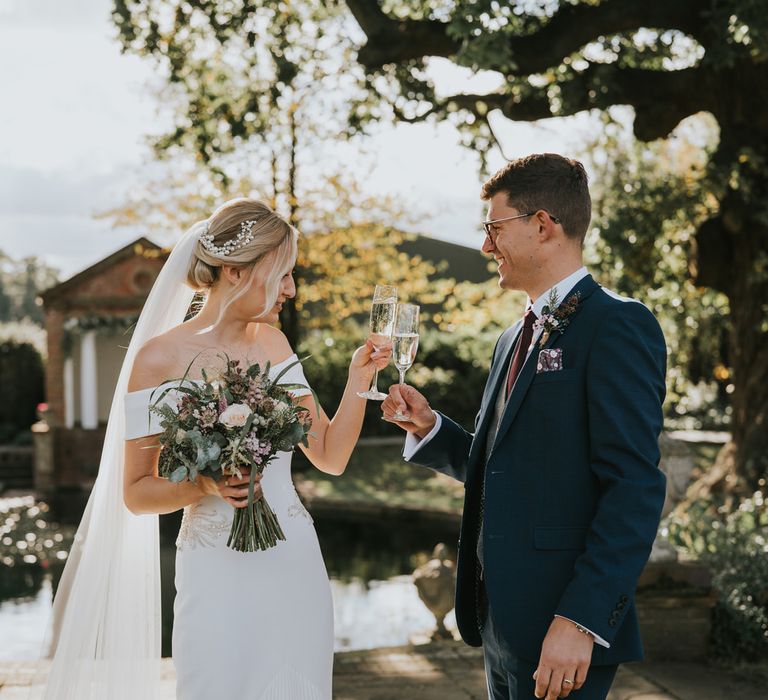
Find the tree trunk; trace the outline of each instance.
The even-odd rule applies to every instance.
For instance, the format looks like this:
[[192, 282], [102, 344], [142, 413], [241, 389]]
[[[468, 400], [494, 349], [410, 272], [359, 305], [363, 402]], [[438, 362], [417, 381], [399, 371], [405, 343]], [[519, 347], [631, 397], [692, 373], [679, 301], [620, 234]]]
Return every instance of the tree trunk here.
[[[289, 222], [294, 226], [298, 227], [296, 184], [297, 162], [296, 164], [297, 138], [295, 110], [292, 106], [289, 112], [290, 153], [287, 192], [289, 211]], [[281, 328], [292, 348], [296, 348], [300, 340], [300, 329], [298, 309], [295, 297], [287, 300], [283, 307], [280, 317]], [[300, 284], [301, 272], [297, 267], [294, 272], [294, 277], [298, 291]]]
[[731, 334], [731, 350], [734, 390], [732, 396], [732, 434], [736, 449], [736, 463], [739, 485], [750, 494], [765, 487], [768, 473], [768, 338], [766, 312], [768, 305], [768, 226], [752, 219], [747, 221], [747, 228], [739, 233], [740, 240], [735, 250], [733, 271], [735, 279], [730, 299], [732, 327]]
[[767, 144], [768, 140], [763, 134], [753, 134], [755, 139], [746, 139], [743, 127], [737, 133], [723, 128], [719, 150], [714, 159], [716, 171], [732, 174], [718, 216], [705, 223], [697, 233], [697, 282], [723, 291], [729, 297], [731, 326], [730, 347], [733, 390], [731, 396], [732, 411], [731, 426], [733, 444], [725, 449], [719, 459], [722, 477], [718, 485], [711, 484], [714, 490], [746, 495], [765, 489], [768, 475], [768, 174], [763, 166], [768, 150], [763, 146], [764, 153], [740, 150], [734, 143]]

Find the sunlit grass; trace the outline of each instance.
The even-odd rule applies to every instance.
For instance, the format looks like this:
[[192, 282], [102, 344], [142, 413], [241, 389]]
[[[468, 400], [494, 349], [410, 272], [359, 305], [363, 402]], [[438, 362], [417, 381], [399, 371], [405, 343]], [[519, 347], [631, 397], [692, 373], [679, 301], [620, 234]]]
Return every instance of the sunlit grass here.
[[340, 477], [327, 475], [311, 467], [302, 455], [297, 454], [295, 458], [295, 478], [302, 491], [313, 498], [339, 499], [351, 502], [445, 510], [460, 512], [463, 502], [464, 490], [462, 484], [448, 477], [402, 460], [402, 447], [394, 445], [357, 446], [345, 473]]

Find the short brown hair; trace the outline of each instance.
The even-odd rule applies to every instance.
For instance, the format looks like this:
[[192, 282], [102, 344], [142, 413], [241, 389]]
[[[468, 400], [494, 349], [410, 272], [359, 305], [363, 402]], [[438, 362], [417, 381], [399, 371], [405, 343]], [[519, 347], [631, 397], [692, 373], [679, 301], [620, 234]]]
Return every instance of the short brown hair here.
[[581, 162], [551, 153], [529, 155], [509, 162], [484, 183], [481, 192], [481, 199], [488, 200], [500, 192], [506, 193], [508, 205], [515, 208], [521, 213], [535, 212], [541, 208], [559, 219], [567, 236], [584, 241], [591, 217], [591, 203], [586, 172]]

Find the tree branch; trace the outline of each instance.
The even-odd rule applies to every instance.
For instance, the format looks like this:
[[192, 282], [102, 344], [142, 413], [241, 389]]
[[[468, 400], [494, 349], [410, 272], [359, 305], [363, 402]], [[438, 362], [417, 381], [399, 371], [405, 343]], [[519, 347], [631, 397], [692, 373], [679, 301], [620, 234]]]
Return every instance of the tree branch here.
[[568, 56], [600, 37], [636, 30], [640, 28], [676, 29], [685, 32], [703, 43], [705, 28], [698, 2], [687, 0], [666, 0], [649, 3], [645, 0], [606, 0], [598, 5], [579, 4], [575, 5], [563, 4], [546, 25], [532, 35], [511, 38], [509, 43], [518, 74], [529, 74], [542, 72], [560, 63], [564, 57]]
[[397, 20], [390, 17], [382, 11], [378, 0], [346, 0], [346, 4], [367, 37], [367, 43], [358, 51], [358, 59], [362, 65], [372, 70], [389, 63], [400, 63], [426, 56], [450, 56], [458, 51], [460, 44], [449, 38], [447, 32], [447, 24], [438, 21], [426, 20]]
[[646, 141], [667, 136], [682, 119], [696, 112], [713, 109], [706, 91], [700, 89], [706, 78], [705, 71], [701, 67], [677, 71], [659, 71], [624, 68], [600, 63], [558, 84], [560, 91], [560, 106], [553, 106], [544, 88], [534, 89], [515, 95], [492, 93], [484, 95], [470, 94], [453, 95], [444, 99], [429, 112], [451, 111], [451, 105], [471, 112], [484, 120], [490, 110], [499, 109], [505, 117], [518, 121], [532, 121], [559, 116], [567, 116], [589, 109], [603, 109], [619, 104], [634, 106], [636, 114], [634, 130], [637, 137]]
[[[661, 29], [677, 29], [693, 36], [702, 43], [705, 39], [706, 24], [697, 0], [660, 0], [650, 3], [645, 0], [606, 0], [598, 5], [579, 4], [575, 5], [564, 4], [542, 28], [531, 35], [510, 37], [509, 42], [512, 58], [516, 65], [515, 74], [520, 75], [541, 72], [560, 63], [562, 59], [599, 37], [646, 27], [655, 27]], [[431, 56], [449, 57], [459, 53], [461, 42], [450, 37], [447, 32], [448, 24], [433, 20], [397, 20], [385, 14], [381, 9], [379, 0], [346, 0], [347, 5], [367, 37], [367, 44], [360, 49], [358, 56], [359, 62], [371, 71], [389, 63], [401, 63], [409, 60]], [[508, 67], [490, 63], [481, 67], [494, 70]]]
[[620, 68], [614, 64], [606, 65], [593, 64], [587, 70], [575, 75], [574, 79], [560, 83], [564, 113], [569, 115], [590, 108], [606, 109], [613, 105], [629, 105], [635, 108], [634, 132], [639, 139], [645, 141], [666, 137], [682, 119], [698, 112], [713, 109], [709, 93], [701, 89], [702, 84], [707, 83], [708, 71], [701, 67], [675, 71], [660, 71], [632, 68]]

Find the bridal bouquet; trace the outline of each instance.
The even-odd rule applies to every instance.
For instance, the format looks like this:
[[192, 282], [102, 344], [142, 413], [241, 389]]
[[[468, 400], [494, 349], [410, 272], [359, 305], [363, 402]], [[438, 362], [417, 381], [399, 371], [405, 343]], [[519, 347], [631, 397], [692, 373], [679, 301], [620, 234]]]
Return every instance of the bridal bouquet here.
[[[235, 551], [249, 552], [271, 548], [285, 537], [277, 518], [264, 497], [254, 502], [255, 475], [261, 473], [279, 451], [291, 451], [300, 443], [306, 445], [311, 423], [308, 409], [298, 404], [290, 392], [307, 387], [299, 384], [280, 384], [280, 380], [298, 361], [287, 366], [272, 380], [269, 375], [270, 363], [262, 369], [257, 363], [244, 368], [239, 363], [224, 356], [225, 369], [214, 377], [202, 371], [203, 380], [172, 380], [173, 386], [164, 385], [156, 391], [160, 396], [150, 404], [150, 410], [158, 415], [163, 431], [160, 436], [159, 475], [173, 482], [196, 481], [198, 474], [218, 481], [233, 474], [242, 479], [242, 468], [250, 468], [250, 478], [247, 507], [236, 508], [227, 545]], [[175, 392], [176, 400], [164, 400], [168, 392]]]

